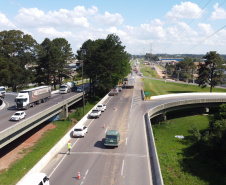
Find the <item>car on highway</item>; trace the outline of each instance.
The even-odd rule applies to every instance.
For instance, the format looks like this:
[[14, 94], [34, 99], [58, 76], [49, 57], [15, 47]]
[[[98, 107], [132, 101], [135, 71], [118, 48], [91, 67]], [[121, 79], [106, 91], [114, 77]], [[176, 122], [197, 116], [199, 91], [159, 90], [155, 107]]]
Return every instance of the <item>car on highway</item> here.
[[49, 177], [44, 173], [33, 173], [31, 174], [26, 176], [20, 181], [19, 181], [17, 185], [48, 185], [50, 184], [49, 179]]
[[73, 137], [85, 137], [85, 134], [88, 133], [88, 127], [86, 126], [76, 126], [74, 129], [73, 133]]
[[116, 130], [108, 130], [106, 134], [104, 145], [107, 146], [114, 146], [118, 147], [120, 139], [120, 133]]
[[24, 111], [19, 111], [15, 112], [11, 117], [10, 120], [13, 121], [18, 121], [25, 118], [26, 114]]
[[83, 92], [83, 87], [82, 86], [78, 86], [77, 88], [77, 92]]
[[89, 115], [90, 118], [99, 118], [101, 115], [101, 111], [97, 109], [93, 109]]
[[98, 104], [96, 108], [96, 109], [102, 111], [103, 113], [106, 109], [106, 105], [104, 104]]

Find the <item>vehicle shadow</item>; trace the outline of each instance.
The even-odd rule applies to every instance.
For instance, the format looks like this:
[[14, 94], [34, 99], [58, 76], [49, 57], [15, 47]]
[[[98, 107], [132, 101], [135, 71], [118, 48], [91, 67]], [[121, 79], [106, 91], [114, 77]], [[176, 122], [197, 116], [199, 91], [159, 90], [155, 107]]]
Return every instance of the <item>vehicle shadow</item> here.
[[100, 148], [103, 149], [113, 149], [116, 147], [109, 146], [105, 146], [104, 143], [105, 139], [104, 137], [101, 141], [97, 141], [94, 145], [94, 147]]
[[12, 110], [13, 111], [17, 110], [15, 105], [13, 106], [11, 106], [6, 109], [8, 110]]
[[105, 148], [104, 143], [105, 139], [104, 137], [101, 141], [97, 141], [94, 145], [94, 147], [101, 148], [103, 148], [101, 149]]

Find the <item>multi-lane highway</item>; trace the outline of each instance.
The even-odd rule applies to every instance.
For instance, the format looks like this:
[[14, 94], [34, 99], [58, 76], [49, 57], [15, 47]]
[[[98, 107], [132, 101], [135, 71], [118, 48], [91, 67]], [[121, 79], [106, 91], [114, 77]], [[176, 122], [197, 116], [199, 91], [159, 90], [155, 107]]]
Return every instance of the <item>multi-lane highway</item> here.
[[[17, 111], [19, 111], [15, 108], [15, 104], [14, 100], [17, 95], [17, 93], [7, 93], [5, 97], [4, 101], [6, 105], [0, 112], [0, 118], [1, 116], [0, 123], [0, 132], [16, 124], [20, 124], [23, 120], [18, 121], [20, 122], [11, 121], [9, 120], [12, 115]], [[47, 102], [36, 105], [35, 106], [30, 108], [27, 110], [25, 110], [26, 114], [26, 118], [28, 118], [60, 102], [64, 99], [66, 99], [77, 94], [77, 92], [72, 92], [68, 94], [60, 94], [58, 93], [52, 94], [51, 98], [49, 98]]]
[[[46, 173], [50, 176], [50, 184], [58, 185], [67, 184], [84, 184], [91, 185], [96, 184], [101, 185], [134, 184], [139, 184], [148, 185], [152, 184], [152, 180], [146, 135], [145, 126], [143, 122], [143, 115], [146, 109], [142, 104], [140, 93], [140, 86], [141, 82], [139, 81], [134, 90], [130, 89], [126, 89], [117, 96], [111, 96], [106, 100], [107, 110], [103, 113], [99, 119], [88, 119], [85, 124], [88, 126], [88, 134], [83, 138], [71, 138], [72, 147], [71, 154], [67, 156], [67, 146], [61, 149], [59, 154], [42, 170]], [[103, 143], [106, 131], [110, 129], [116, 129], [120, 132], [121, 138], [119, 146], [115, 148], [106, 148]], [[81, 179], [76, 179], [79, 171], [81, 175]]]

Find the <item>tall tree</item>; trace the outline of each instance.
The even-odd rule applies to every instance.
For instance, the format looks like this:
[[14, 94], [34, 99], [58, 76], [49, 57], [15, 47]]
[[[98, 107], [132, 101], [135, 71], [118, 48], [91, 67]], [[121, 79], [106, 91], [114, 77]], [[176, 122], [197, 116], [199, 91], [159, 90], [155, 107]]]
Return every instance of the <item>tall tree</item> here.
[[[185, 79], [189, 79], [190, 78], [192, 73], [194, 73], [195, 68], [196, 70], [196, 65], [194, 63], [193, 59], [188, 57], [183, 58], [185, 59], [179, 61], [176, 65], [176, 69], [180, 69], [180, 77]], [[176, 72], [179, 73], [179, 71], [175, 71], [176, 74]]]
[[203, 89], [204, 88], [208, 85], [210, 85], [210, 91], [211, 93], [213, 88], [221, 83], [223, 83], [222, 79], [224, 70], [224, 62], [220, 55], [215, 52], [217, 51], [211, 51], [209, 52], [202, 58], [206, 59], [205, 63], [201, 63], [200, 62], [198, 71], [199, 75], [198, 79], [199, 83], [199, 87], [200, 85]]
[[37, 77], [36, 81], [39, 83], [43, 82], [47, 84], [49, 84], [53, 82], [54, 87], [56, 90], [56, 85], [62, 83], [62, 78], [63, 76], [67, 76], [68, 72], [65, 68], [67, 64], [71, 59], [73, 55], [70, 45], [66, 39], [62, 38], [57, 38], [52, 41], [50, 39], [46, 38], [41, 44], [41, 49], [39, 53], [39, 59], [38, 63], [39, 65], [36, 70], [37, 72]]
[[[111, 34], [105, 39], [100, 39], [93, 41], [89, 40], [84, 43], [81, 49], [77, 51], [78, 55], [78, 59], [82, 59], [84, 64], [84, 73], [90, 78], [93, 85], [93, 88], [95, 88], [95, 92], [99, 94], [103, 94], [107, 92], [117, 84], [119, 80], [123, 78], [130, 73], [131, 68], [130, 67], [128, 54], [124, 51], [125, 47], [121, 45], [120, 39], [117, 35]], [[82, 51], [85, 49], [86, 51], [86, 55], [82, 55]], [[96, 86], [96, 82], [98, 82], [98, 86]]]
[[[35, 63], [37, 58], [37, 49], [38, 45], [36, 41], [30, 35], [26, 34], [25, 35], [22, 31], [16, 30], [11, 30], [9, 31], [4, 31], [0, 32], [0, 47], [1, 65], [4, 65], [1, 69], [1, 80], [3, 84], [3, 85], [7, 86], [12, 87], [13, 91], [16, 91], [18, 87], [27, 85], [27, 84], [33, 80], [32, 73], [30, 70], [26, 69], [26, 65], [29, 64]], [[8, 63], [6, 66], [4, 63], [4, 61]]]

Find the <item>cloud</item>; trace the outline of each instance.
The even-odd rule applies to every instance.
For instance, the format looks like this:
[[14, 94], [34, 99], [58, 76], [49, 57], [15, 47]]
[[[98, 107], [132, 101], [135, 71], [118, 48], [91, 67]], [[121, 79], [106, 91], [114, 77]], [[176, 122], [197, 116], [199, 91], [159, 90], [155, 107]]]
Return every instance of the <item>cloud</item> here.
[[9, 29], [15, 29], [16, 27], [5, 15], [0, 12], [0, 28]]
[[179, 19], [188, 19], [199, 18], [201, 15], [201, 10], [197, 4], [192, 3], [188, 1], [189, 2], [181, 2], [181, 5], [176, 5], [167, 13], [165, 17], [170, 20], [175, 21]]
[[226, 19], [226, 10], [222, 9], [224, 8], [219, 7], [219, 5], [217, 2], [214, 6], [214, 10], [216, 11], [212, 12], [210, 19], [211, 18], [213, 20], [222, 19]]
[[100, 15], [100, 14], [95, 16], [95, 18], [96, 22], [100, 25], [109, 26], [115, 26], [120, 25], [122, 24], [124, 20], [122, 16], [121, 15], [117, 13], [113, 14], [108, 13], [110, 12], [105, 12], [105, 14], [104, 15]]
[[202, 34], [203, 36], [203, 34], [207, 36], [213, 33], [214, 31], [211, 26], [210, 24], [199, 23], [198, 26]]
[[19, 10], [19, 14], [15, 17], [16, 23], [22, 27], [32, 28], [39, 27], [43, 27], [48, 26], [46, 27], [52, 26], [62, 28], [73, 28], [77, 29], [84, 28], [88, 28], [89, 26], [88, 20], [86, 17], [94, 15], [98, 10], [94, 5], [91, 9], [86, 9], [82, 6], [76, 6], [72, 11], [64, 9], [60, 9], [59, 11], [49, 11], [46, 13], [43, 11], [36, 8], [22, 8]]

